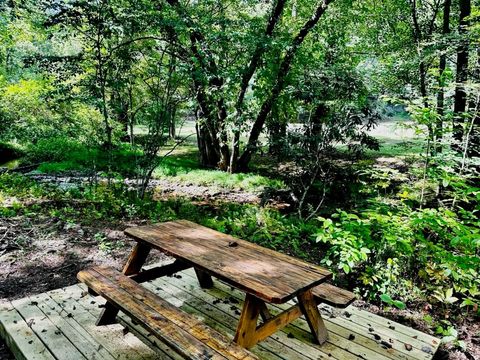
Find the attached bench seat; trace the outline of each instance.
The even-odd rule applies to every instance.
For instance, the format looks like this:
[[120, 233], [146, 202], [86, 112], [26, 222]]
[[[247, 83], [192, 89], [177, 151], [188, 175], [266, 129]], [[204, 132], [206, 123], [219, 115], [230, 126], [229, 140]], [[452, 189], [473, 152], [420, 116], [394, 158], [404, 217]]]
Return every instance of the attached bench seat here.
[[99, 266], [78, 272], [77, 278], [94, 291], [106, 299], [128, 315], [186, 359], [196, 359], [200, 360], [213, 359], [245, 360], [258, 359], [255, 355], [231, 341], [221, 334], [205, 325], [192, 315], [186, 313], [169, 303], [128, 277], [109, 267]]
[[323, 303], [339, 308], [344, 308], [351, 304], [356, 298], [354, 294], [350, 291], [339, 288], [327, 283], [323, 283], [312, 289], [312, 291], [314, 296], [318, 303]]

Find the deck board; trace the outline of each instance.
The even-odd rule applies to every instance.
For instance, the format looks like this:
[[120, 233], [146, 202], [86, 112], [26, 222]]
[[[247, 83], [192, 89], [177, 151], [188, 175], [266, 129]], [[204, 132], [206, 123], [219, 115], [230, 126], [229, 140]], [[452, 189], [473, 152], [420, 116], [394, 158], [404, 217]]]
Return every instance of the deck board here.
[[[102, 298], [89, 296], [83, 283], [16, 300], [0, 302], [0, 334], [17, 358], [29, 360], [78, 359], [133, 360], [168, 359], [179, 360], [179, 356], [170, 348], [152, 336], [140, 326], [132, 323], [128, 317], [120, 313], [119, 324], [97, 327], [94, 322], [102, 309], [104, 302]], [[321, 305], [320, 309], [329, 333], [329, 340], [321, 346], [313, 344], [307, 323], [301, 318], [250, 349], [261, 358], [267, 360], [366, 359], [411, 360], [415, 359], [430, 360], [441, 342], [433, 337], [350, 305], [345, 309], [335, 309], [327, 305]], [[216, 279], [212, 289], [201, 289], [192, 269], [180, 272], [177, 277], [165, 277], [146, 283], [145, 286], [169, 302], [196, 316], [209, 326], [231, 338], [234, 334], [245, 294]], [[272, 314], [278, 313], [290, 304], [268, 305]]]

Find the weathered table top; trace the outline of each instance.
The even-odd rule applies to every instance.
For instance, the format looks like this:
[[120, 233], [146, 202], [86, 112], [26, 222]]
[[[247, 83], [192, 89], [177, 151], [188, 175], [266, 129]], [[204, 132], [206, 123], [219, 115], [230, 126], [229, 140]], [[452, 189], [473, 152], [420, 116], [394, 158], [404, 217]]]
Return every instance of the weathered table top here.
[[126, 229], [125, 233], [138, 241], [148, 243], [153, 247], [178, 259], [192, 263], [195, 267], [223, 280], [240, 289], [270, 303], [284, 303], [302, 292], [315, 286], [331, 278], [331, 273], [325, 269], [246, 241], [241, 240], [186, 220], [179, 220], [163, 223]]

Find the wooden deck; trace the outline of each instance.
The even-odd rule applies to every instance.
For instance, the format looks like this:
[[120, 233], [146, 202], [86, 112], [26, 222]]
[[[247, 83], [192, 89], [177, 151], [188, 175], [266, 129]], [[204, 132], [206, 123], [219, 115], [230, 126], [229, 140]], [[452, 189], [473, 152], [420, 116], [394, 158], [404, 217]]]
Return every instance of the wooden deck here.
[[[96, 327], [94, 323], [104, 304], [103, 299], [90, 296], [83, 285], [75, 285], [10, 302], [0, 302], [0, 335], [6, 342], [18, 359], [64, 359], [68, 360], [97, 359], [179, 359], [178, 354], [148, 334], [139, 326], [134, 324], [123, 314], [119, 315], [121, 324]], [[307, 323], [301, 318], [251, 349], [262, 359], [340, 359], [431, 359], [439, 344], [439, 339], [351, 306], [341, 311], [322, 304], [321, 308], [329, 333], [329, 341], [321, 346], [314, 345]], [[171, 303], [200, 318], [208, 325], [232, 338], [237, 325], [244, 294], [214, 279], [214, 288], [206, 290], [199, 287], [193, 270], [188, 269], [173, 277], [160, 278], [144, 285]], [[284, 304], [269, 307], [274, 314], [289, 306]]]

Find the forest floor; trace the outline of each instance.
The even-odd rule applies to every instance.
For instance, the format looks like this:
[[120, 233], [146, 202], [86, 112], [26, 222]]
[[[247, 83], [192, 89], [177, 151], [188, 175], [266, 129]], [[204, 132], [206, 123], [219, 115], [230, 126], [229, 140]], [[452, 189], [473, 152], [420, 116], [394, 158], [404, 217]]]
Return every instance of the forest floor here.
[[[126, 220], [119, 218], [85, 223], [78, 212], [72, 211], [68, 218], [60, 216], [54, 211], [55, 205], [62, 208], [62, 204], [51, 204], [49, 199], [29, 199], [25, 206], [37, 205], [40, 210], [32, 212], [19, 212], [16, 216], [0, 217], [0, 298], [14, 299], [77, 283], [76, 274], [80, 269], [96, 264], [105, 264], [120, 268], [128, 256], [132, 243], [122, 232], [125, 228], [146, 223], [147, 219]], [[216, 206], [217, 202], [241, 204], [268, 204], [279, 209], [289, 206], [280, 195], [286, 186], [282, 182], [254, 174], [231, 176], [218, 172], [189, 167], [189, 154], [186, 159], [178, 157], [183, 165], [174, 169], [168, 164], [156, 174], [150, 186], [157, 189], [154, 199], [160, 201], [176, 198], [186, 199], [195, 206], [201, 208]], [[381, 152], [372, 155], [373, 165], [381, 169], [399, 169], [405, 167], [405, 158], [418, 152], [421, 146], [412, 141], [410, 130], [396, 127], [395, 121], [382, 123], [373, 134], [385, 145]], [[466, 320], [463, 325], [457, 326], [459, 336], [468, 346], [470, 352], [466, 353], [456, 350], [439, 350], [436, 359], [468, 360], [480, 358], [480, 324]], [[431, 333], [423, 318], [421, 309], [398, 310], [381, 308], [362, 301], [357, 301], [356, 305], [422, 331]], [[81, 186], [91, 180], [82, 175], [74, 173], [52, 174], [33, 173], [29, 177], [39, 182], [51, 184], [64, 189]], [[0, 359], [14, 359], [0, 340]], [[186, 147], [179, 149], [177, 154], [188, 153], [192, 148]], [[127, 187], [134, 187], [135, 180], [123, 180]], [[2, 199], [4, 207], [12, 199]], [[162, 254], [155, 254], [155, 261], [161, 258]], [[76, 204], [72, 203], [70, 207], [75, 208]]]
[[[104, 264], [119, 268], [124, 264], [133, 243], [124, 235], [123, 230], [127, 227], [144, 224], [146, 221], [123, 221], [101, 222], [90, 225], [80, 225], [81, 219], [76, 223], [71, 218], [67, 221], [44, 214], [32, 217], [24, 215], [0, 220], [0, 235], [2, 239], [0, 247], [0, 298], [13, 299], [71, 285], [77, 282], [76, 273], [83, 268], [98, 264]], [[390, 309], [386, 313], [383, 309], [363, 301], [356, 301], [355, 305], [378, 314], [425, 332], [430, 332], [423, 319], [423, 314], [414, 310], [400, 310]], [[479, 339], [471, 337], [480, 331], [480, 324], [465, 323], [464, 327], [457, 329], [472, 350], [477, 348], [477, 352], [469, 352], [474, 357], [467, 357], [461, 351], [449, 351], [439, 350], [436, 359], [469, 360], [480, 358]], [[12, 360], [13, 357], [0, 340], [0, 360]], [[165, 259], [161, 253], [153, 253], [151, 261]]]

